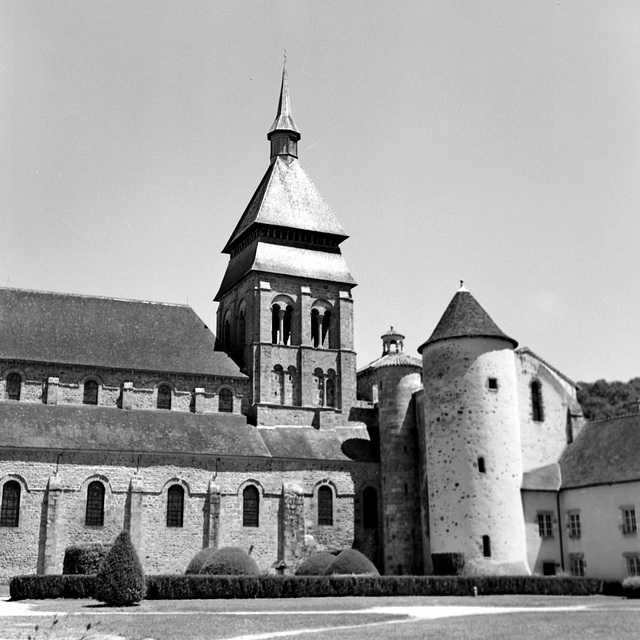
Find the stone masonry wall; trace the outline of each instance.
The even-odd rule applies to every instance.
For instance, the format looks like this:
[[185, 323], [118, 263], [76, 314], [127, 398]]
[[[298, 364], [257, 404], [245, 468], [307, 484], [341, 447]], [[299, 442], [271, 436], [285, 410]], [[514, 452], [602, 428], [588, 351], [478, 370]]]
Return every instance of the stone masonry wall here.
[[[10, 479], [17, 479], [22, 488], [19, 527], [0, 527], [0, 581], [21, 573], [61, 573], [65, 547], [82, 542], [111, 543], [122, 528], [133, 526], [139, 519], [139, 552], [146, 573], [182, 573], [195, 553], [217, 538], [218, 546], [239, 546], [251, 552], [263, 571], [272, 571], [284, 552], [278, 540], [289, 539], [292, 545], [287, 564], [319, 548], [337, 549], [352, 545], [354, 538], [354, 498], [358, 487], [377, 480], [378, 468], [376, 464], [309, 461], [275, 461], [270, 459], [216, 458], [204, 456], [147, 455], [140, 458], [132, 454], [101, 452], [65, 452], [58, 466], [56, 452], [19, 450], [4, 453], [0, 462], [0, 486]], [[103, 527], [85, 526], [86, 490], [92, 479], [105, 483], [105, 518]], [[284, 518], [282, 509], [283, 489], [287, 484], [299, 487], [303, 511], [298, 518], [304, 522], [304, 538], [302, 544], [300, 531], [285, 531], [284, 527], [301, 526]], [[184, 522], [182, 527], [168, 527], [166, 522], [167, 490], [174, 483], [185, 489]], [[334, 491], [334, 525], [318, 527], [315, 500], [317, 487], [328, 482]], [[249, 483], [255, 485], [260, 492], [259, 527], [244, 527], [242, 519], [242, 492]], [[48, 485], [54, 477], [60, 489], [54, 523], [46, 529]], [[211, 535], [209, 492], [212, 481], [219, 492], [220, 507], [216, 535]], [[140, 502], [138, 506], [131, 491], [132, 483], [140, 488]]]

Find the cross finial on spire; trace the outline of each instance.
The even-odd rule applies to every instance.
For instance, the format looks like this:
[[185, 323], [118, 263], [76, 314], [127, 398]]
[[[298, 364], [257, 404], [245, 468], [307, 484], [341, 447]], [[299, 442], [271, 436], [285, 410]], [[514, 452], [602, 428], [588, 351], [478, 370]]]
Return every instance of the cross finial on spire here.
[[460, 287], [458, 290], [458, 292], [468, 292], [468, 290], [464, 285], [464, 281], [462, 280], [460, 280]]

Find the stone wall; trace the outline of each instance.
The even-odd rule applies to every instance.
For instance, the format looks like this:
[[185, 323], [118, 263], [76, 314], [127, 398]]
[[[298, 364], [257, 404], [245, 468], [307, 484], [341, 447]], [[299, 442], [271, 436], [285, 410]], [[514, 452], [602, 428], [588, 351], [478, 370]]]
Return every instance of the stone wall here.
[[[279, 560], [285, 559], [291, 573], [301, 558], [312, 551], [323, 548], [336, 549], [351, 546], [356, 536], [354, 502], [358, 488], [377, 481], [378, 465], [369, 463], [275, 460], [256, 458], [215, 458], [206, 456], [146, 455], [139, 457], [132, 454], [101, 452], [65, 452], [59, 461], [55, 452], [19, 450], [5, 454], [0, 462], [0, 485], [15, 478], [22, 486], [19, 527], [0, 527], [0, 580], [21, 573], [61, 573], [64, 550], [69, 545], [87, 542], [111, 543], [123, 528], [130, 528], [146, 572], [152, 573], [182, 573], [195, 553], [206, 545], [239, 546], [251, 552], [262, 571], [272, 571]], [[85, 525], [87, 486], [94, 479], [105, 484], [105, 517], [103, 527]], [[183, 527], [167, 527], [167, 491], [175, 483], [185, 488]], [[243, 490], [249, 484], [256, 486], [260, 494], [259, 527], [243, 526]], [[318, 526], [316, 495], [321, 484], [332, 486], [334, 511], [333, 526]], [[288, 486], [298, 487], [295, 500], [298, 514], [291, 516], [282, 497]]]
[[[219, 394], [225, 388], [233, 393], [233, 413], [247, 413], [249, 382], [244, 379], [213, 376], [147, 372], [135, 372], [113, 369], [45, 363], [41, 364], [16, 361], [5, 361], [0, 364], [0, 399], [6, 399], [6, 375], [16, 370], [22, 377], [22, 383], [20, 401], [54, 404], [83, 404], [84, 381], [95, 380], [98, 384], [98, 406], [123, 406], [132, 409], [156, 409], [158, 386], [164, 383], [172, 389], [171, 410], [184, 411], [194, 411], [194, 389], [202, 389], [199, 408], [201, 412], [217, 412], [219, 408]], [[129, 383], [124, 391], [126, 398], [122, 394], [125, 383]]]

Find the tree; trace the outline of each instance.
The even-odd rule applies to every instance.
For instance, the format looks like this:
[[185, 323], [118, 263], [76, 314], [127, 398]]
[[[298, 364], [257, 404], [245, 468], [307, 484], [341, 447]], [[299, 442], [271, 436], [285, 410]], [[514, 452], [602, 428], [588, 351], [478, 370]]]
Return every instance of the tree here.
[[596, 421], [626, 415], [639, 413], [640, 391], [640, 378], [634, 378], [626, 383], [616, 381], [610, 382], [600, 379], [592, 383], [579, 382], [578, 400], [582, 407], [586, 418], [590, 421]]
[[117, 538], [113, 546], [101, 566], [96, 577], [95, 599], [112, 606], [129, 606], [142, 600], [145, 593], [145, 576], [138, 556], [127, 531], [123, 531]]

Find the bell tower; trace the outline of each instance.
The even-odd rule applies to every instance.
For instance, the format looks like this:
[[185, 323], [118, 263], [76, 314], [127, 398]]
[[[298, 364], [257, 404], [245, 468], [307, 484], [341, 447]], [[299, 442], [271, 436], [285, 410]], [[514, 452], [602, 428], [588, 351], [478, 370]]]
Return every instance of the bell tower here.
[[228, 266], [215, 300], [219, 302], [216, 330], [222, 346], [251, 378], [251, 420], [260, 425], [312, 425], [319, 428], [345, 424], [355, 400], [355, 356], [353, 340], [353, 305], [351, 291], [356, 284], [340, 251], [340, 245], [348, 236], [300, 165], [298, 159], [298, 142], [301, 137], [292, 117], [286, 68], [283, 73], [276, 117], [267, 135], [270, 145], [270, 165], [222, 252], [230, 254]]

